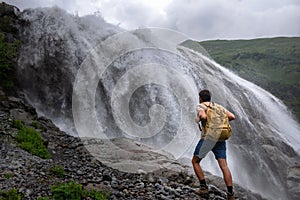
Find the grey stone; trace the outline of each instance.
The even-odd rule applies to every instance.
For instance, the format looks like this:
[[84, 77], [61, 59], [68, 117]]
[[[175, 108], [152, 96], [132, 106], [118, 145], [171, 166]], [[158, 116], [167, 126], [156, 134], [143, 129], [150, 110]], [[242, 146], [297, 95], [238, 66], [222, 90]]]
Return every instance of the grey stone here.
[[138, 183], [134, 186], [138, 189], [141, 189], [145, 187], [145, 184], [142, 182]]

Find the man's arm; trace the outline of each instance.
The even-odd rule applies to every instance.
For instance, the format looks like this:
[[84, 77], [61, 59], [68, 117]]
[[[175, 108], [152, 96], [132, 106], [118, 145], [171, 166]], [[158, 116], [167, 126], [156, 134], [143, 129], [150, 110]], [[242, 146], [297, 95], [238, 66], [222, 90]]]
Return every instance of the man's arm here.
[[206, 111], [206, 106], [201, 104], [197, 105], [196, 108], [197, 116], [195, 120], [197, 123], [201, 121], [206, 120], [207, 116], [206, 117], [206, 113], [205, 109]]
[[226, 111], [226, 113], [228, 117], [229, 121], [234, 120], [235, 120], [235, 115], [232, 113], [228, 111]]
[[207, 118], [207, 117], [206, 113], [204, 109], [201, 109], [198, 114], [199, 114], [200, 120], [203, 121], [201, 120], [206, 120]]
[[206, 120], [207, 116], [206, 115], [205, 108], [204, 110], [203, 106], [199, 105], [196, 107], [197, 116], [196, 114], [195, 122], [198, 123], [201, 121], [202, 121]]

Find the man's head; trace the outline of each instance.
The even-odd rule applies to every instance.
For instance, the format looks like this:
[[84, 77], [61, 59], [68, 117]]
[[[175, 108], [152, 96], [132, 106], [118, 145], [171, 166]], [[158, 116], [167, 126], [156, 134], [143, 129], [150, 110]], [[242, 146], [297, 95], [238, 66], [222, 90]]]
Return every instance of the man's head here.
[[199, 93], [200, 102], [204, 102], [211, 101], [211, 92], [210, 94], [209, 90], [201, 90]]

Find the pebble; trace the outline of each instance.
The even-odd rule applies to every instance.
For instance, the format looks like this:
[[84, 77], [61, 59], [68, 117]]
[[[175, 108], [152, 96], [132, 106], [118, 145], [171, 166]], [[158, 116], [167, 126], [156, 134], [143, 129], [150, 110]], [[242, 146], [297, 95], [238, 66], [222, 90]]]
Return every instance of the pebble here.
[[136, 183], [135, 188], [140, 189], [144, 188], [145, 184], [142, 182], [141, 182], [137, 184]]

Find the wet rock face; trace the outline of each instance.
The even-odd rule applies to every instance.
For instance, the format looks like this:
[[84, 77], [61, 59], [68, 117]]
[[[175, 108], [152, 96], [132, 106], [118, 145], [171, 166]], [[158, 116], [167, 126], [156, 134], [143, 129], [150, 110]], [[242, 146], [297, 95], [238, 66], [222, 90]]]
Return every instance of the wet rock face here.
[[288, 169], [288, 175], [287, 182], [288, 188], [290, 192], [291, 196], [292, 199], [296, 199], [299, 198], [300, 194], [300, 168], [299, 166], [295, 166]]
[[113, 168], [123, 171], [134, 173], [146, 173], [156, 171], [162, 169], [166, 169], [179, 172], [182, 171], [188, 171], [187, 166], [183, 166], [177, 161], [175, 159], [173, 155], [164, 151], [159, 151], [152, 148], [140, 142], [132, 140], [125, 138], [117, 138], [109, 140], [99, 139], [87, 139], [81, 138], [87, 150], [96, 158], [101, 161], [105, 164]]
[[[199, 187], [198, 182], [193, 174], [189, 174], [186, 170], [187, 166], [184, 166], [177, 163], [177, 169], [166, 168], [162, 167], [158, 170], [153, 170], [149, 174], [142, 171], [135, 173], [124, 172], [114, 169], [105, 165], [93, 156], [87, 150], [80, 139], [68, 135], [61, 131], [48, 119], [44, 117], [38, 117], [34, 108], [27, 104], [20, 98], [12, 97], [7, 97], [1, 90], [0, 116], [0, 190], [6, 191], [15, 188], [23, 195], [24, 199], [35, 199], [40, 196], [47, 196], [51, 195], [51, 186], [55, 184], [74, 180], [78, 183], [82, 184], [84, 189], [93, 189], [106, 191], [111, 193], [110, 199], [202, 199], [193, 192]], [[20, 148], [15, 139], [18, 130], [12, 127], [12, 123], [14, 119], [22, 120], [27, 127], [31, 127], [40, 132], [47, 145], [47, 147], [51, 155], [51, 159], [42, 159], [27, 152]], [[214, 184], [210, 184], [210, 197], [221, 200], [226, 198], [226, 193]], [[139, 145], [138, 150], [145, 151], [149, 156], [165, 158], [164, 163], [175, 162], [171, 158], [168, 162], [168, 155], [155, 153], [152, 155], [149, 147], [143, 147]], [[244, 195], [242, 199], [262, 199], [260, 196], [252, 194], [248, 191], [236, 186], [236, 193]], [[57, 166], [62, 166], [65, 173], [62, 177], [56, 177], [50, 169]], [[127, 146], [131, 149], [139, 143], [125, 139], [123, 146]], [[218, 178], [209, 175], [208, 179], [212, 182], [217, 182]], [[105, 163], [115, 160], [107, 157], [103, 157]], [[122, 159], [118, 164], [122, 166]], [[113, 149], [107, 149], [108, 152]], [[154, 168], [159, 165], [153, 165]], [[119, 139], [117, 142], [122, 143]]]
[[6, 35], [9, 40], [18, 35], [18, 29], [20, 26], [20, 21], [21, 21], [18, 17], [20, 14], [20, 12], [18, 8], [7, 4], [3, 2], [1, 3], [0, 4], [0, 19], [1, 17], [0, 28], [1, 32], [2, 32]]

